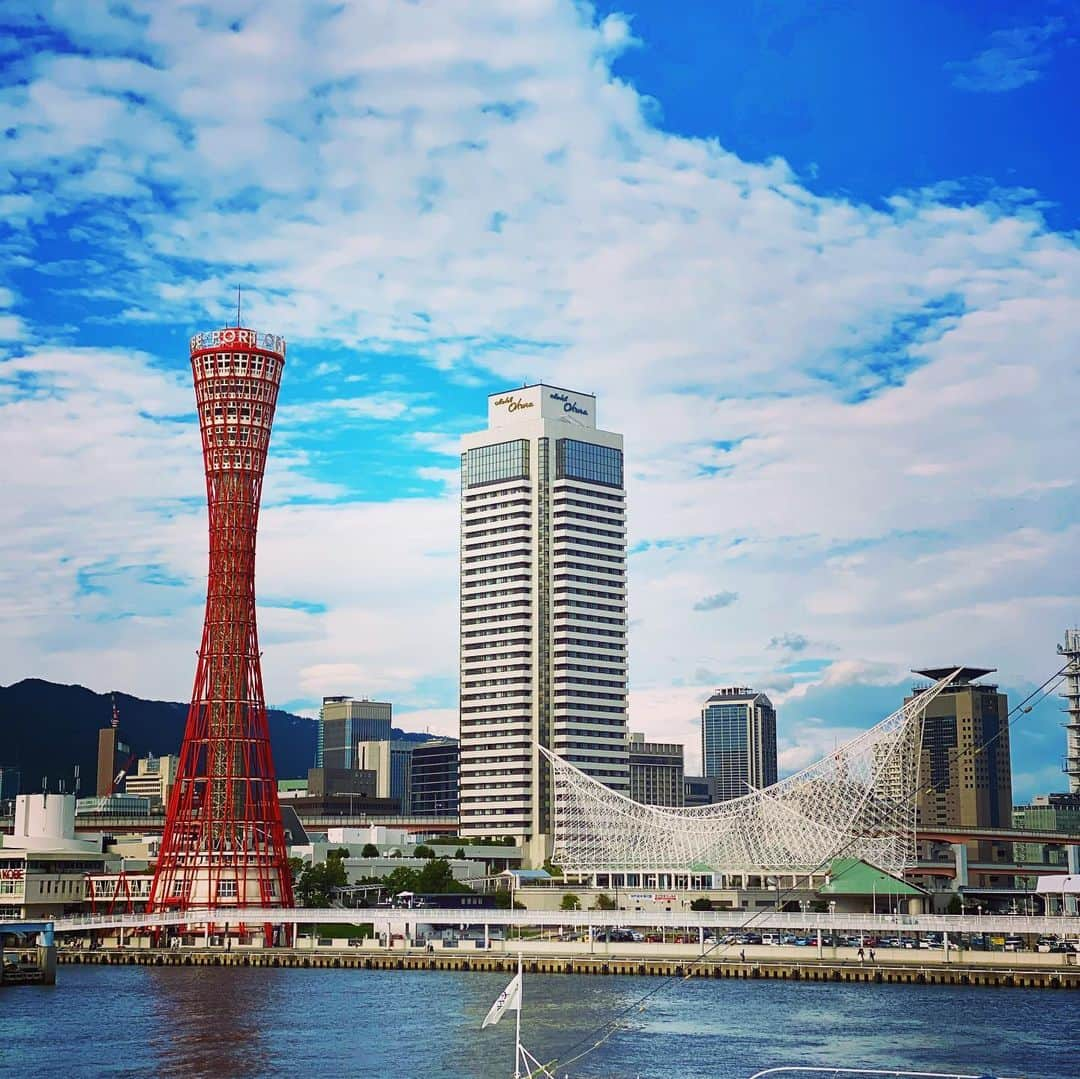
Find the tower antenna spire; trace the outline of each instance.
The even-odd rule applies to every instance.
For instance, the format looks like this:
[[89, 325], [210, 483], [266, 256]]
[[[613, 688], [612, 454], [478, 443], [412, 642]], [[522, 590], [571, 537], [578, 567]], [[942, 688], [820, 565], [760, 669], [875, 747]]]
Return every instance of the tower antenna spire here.
[[237, 288], [237, 316], [236, 327], [240, 329], [241, 323], [241, 287], [238, 283]]

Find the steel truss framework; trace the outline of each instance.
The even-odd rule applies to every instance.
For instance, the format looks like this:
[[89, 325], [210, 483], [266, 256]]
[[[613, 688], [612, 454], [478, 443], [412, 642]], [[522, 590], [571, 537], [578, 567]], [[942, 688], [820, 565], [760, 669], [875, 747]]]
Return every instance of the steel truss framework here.
[[820, 871], [839, 855], [856, 856], [897, 875], [914, 862], [916, 818], [923, 710], [957, 676], [954, 672], [914, 698], [883, 721], [797, 774], [737, 799], [701, 807], [673, 809], [642, 805], [606, 787], [541, 746], [553, 769], [555, 830], [553, 861], [569, 873], [670, 870], [681, 872], [751, 873], [804, 873]]
[[209, 513], [209, 569], [204, 627], [176, 780], [169, 800], [162, 842], [148, 904], [148, 911], [210, 909], [235, 912], [238, 908], [292, 906], [292, 886], [271, 754], [257, 634], [254, 584], [257, 524], [270, 434], [285, 357], [284, 341], [237, 327], [199, 336], [192, 340], [191, 359], [202, 440]]

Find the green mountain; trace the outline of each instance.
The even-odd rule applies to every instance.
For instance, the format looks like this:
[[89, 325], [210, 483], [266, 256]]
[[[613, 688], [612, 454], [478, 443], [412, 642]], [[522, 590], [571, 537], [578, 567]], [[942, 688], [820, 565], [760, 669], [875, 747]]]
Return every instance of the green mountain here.
[[[112, 713], [112, 695], [96, 693], [82, 686], [57, 684], [37, 679], [26, 679], [0, 689], [0, 767], [13, 766], [21, 771], [22, 792], [40, 791], [44, 777], [53, 791], [62, 778], [69, 793], [75, 765], [80, 767], [82, 795], [94, 795], [98, 730], [109, 725]], [[143, 699], [119, 692], [114, 693], [123, 736], [139, 756], [178, 753], [186, 719], [187, 704]], [[304, 777], [315, 760], [317, 724], [309, 719], [276, 709], [268, 713], [273, 758], [279, 778]]]

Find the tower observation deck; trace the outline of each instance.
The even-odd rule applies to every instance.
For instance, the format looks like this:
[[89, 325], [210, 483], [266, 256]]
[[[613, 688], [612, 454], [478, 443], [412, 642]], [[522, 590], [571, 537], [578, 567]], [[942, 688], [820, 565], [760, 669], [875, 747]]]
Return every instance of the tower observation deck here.
[[209, 526], [209, 560], [205, 618], [189, 712], [149, 901], [148, 910], [223, 910], [222, 921], [242, 932], [238, 908], [292, 906], [292, 890], [270, 746], [257, 633], [254, 582], [257, 526], [264, 472], [286, 348], [283, 338], [238, 327], [198, 334], [191, 339], [190, 353], [205, 465]]

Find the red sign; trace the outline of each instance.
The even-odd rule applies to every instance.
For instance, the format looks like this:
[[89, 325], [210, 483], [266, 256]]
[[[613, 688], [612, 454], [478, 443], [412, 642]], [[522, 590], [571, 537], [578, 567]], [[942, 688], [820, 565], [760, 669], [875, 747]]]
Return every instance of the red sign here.
[[24, 879], [24, 869], [5, 869], [0, 871], [0, 879], [9, 880], [20, 880]]

